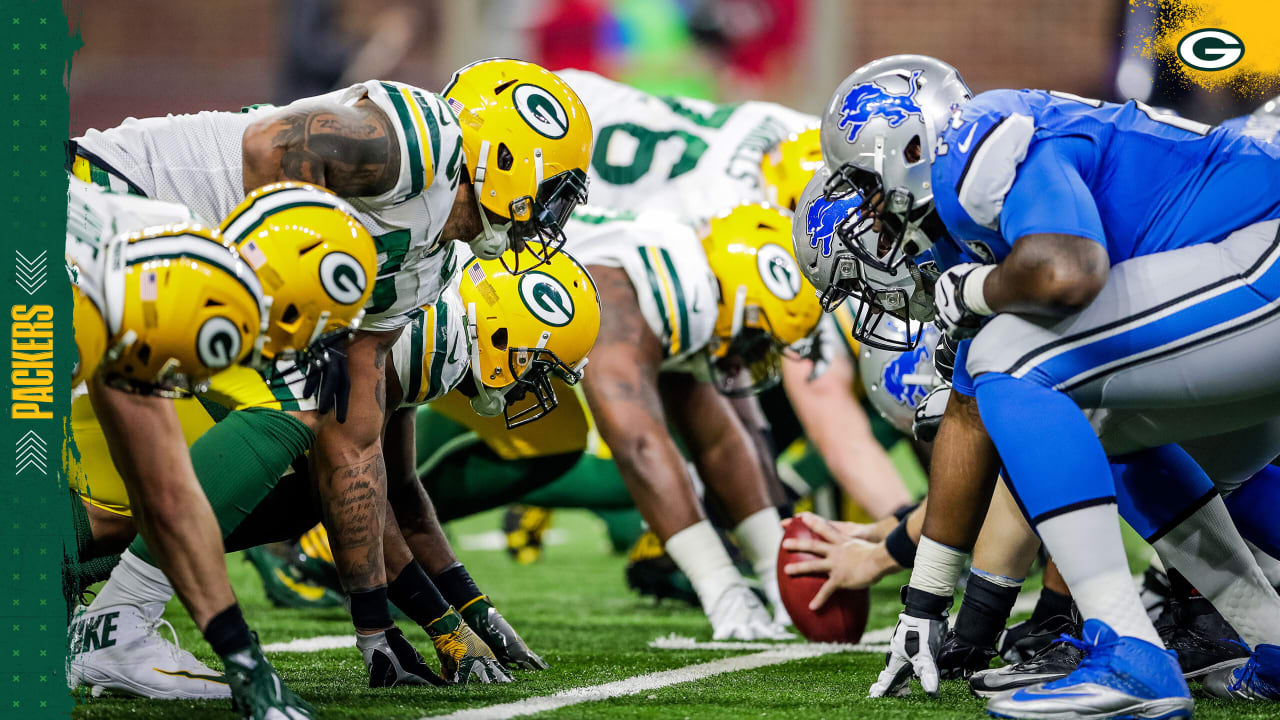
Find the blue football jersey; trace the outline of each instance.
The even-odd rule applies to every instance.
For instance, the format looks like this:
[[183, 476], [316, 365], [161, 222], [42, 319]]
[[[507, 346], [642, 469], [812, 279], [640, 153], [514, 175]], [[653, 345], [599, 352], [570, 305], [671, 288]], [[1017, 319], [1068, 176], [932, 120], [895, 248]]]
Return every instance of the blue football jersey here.
[[953, 240], [941, 240], [937, 259], [943, 268], [958, 262], [1000, 262], [1019, 238], [1032, 234], [1057, 233], [1089, 238], [1104, 244], [1113, 264], [1134, 257], [1222, 239], [1234, 231], [1257, 222], [1280, 217], [1280, 144], [1263, 142], [1227, 128], [1216, 128], [1158, 112], [1134, 101], [1121, 105], [1037, 90], [999, 90], [982, 93], [961, 108], [941, 132], [932, 175], [935, 205]]

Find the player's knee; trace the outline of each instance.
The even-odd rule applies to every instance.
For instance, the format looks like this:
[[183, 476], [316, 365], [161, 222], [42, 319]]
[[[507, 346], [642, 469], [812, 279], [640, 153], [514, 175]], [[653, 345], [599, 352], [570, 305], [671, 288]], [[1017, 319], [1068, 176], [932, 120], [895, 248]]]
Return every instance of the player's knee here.
[[85, 504], [92, 534], [90, 553], [95, 557], [119, 553], [123, 551], [134, 538], [136, 531], [133, 518], [104, 510], [90, 504]]

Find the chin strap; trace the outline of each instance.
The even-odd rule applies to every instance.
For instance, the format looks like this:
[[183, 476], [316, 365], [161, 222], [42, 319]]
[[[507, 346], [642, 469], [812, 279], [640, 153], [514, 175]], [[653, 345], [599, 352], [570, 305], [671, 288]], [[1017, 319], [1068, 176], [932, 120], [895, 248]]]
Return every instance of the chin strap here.
[[496, 228], [489, 223], [483, 202], [483, 190], [486, 174], [487, 159], [490, 141], [482, 140], [476, 164], [473, 187], [477, 202], [482, 229], [469, 243], [474, 254], [484, 260], [491, 260], [500, 257], [510, 246], [509, 232], [511, 223]]
[[479, 355], [478, 330], [475, 302], [467, 304], [467, 331], [470, 348], [469, 352], [471, 371], [477, 395], [469, 400], [474, 411], [481, 416], [493, 417], [501, 414], [506, 407], [505, 394], [513, 387], [514, 383], [502, 389], [492, 390], [485, 385], [482, 377], [481, 362]]

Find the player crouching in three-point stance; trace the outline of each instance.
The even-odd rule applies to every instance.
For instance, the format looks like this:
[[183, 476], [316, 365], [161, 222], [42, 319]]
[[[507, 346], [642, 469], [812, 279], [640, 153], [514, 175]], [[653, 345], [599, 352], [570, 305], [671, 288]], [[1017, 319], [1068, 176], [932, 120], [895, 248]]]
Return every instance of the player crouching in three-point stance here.
[[[1166, 531], [1183, 573], [1222, 610], [1254, 652], [1245, 667], [1208, 675], [1205, 688], [1222, 696], [1280, 699], [1280, 655], [1274, 621], [1280, 605], [1201, 468], [1173, 443], [1108, 460], [1082, 408], [1181, 408], [1188, 417], [1164, 442], [1217, 434], [1221, 449], [1244, 463], [1260, 455], [1257, 429], [1277, 414], [1280, 373], [1270, 347], [1280, 335], [1280, 268], [1280, 150], [1241, 135], [1158, 113], [1137, 102], [1117, 105], [1041, 91], [991, 91], [972, 100], [956, 70], [931, 58], [899, 55], [866, 65], [841, 83], [823, 121], [823, 157], [833, 172], [828, 197], [860, 192], [863, 203], [836, 233], [866, 272], [911, 274], [914, 258], [929, 250], [943, 272], [933, 289], [938, 327], [953, 337], [974, 337], [960, 347], [956, 370], [972, 376], [975, 398], [953, 393], [935, 444], [929, 511], [886, 670], [872, 688], [872, 695], [903, 694], [913, 673], [932, 691], [938, 681], [933, 661], [964, 549], [971, 547], [1001, 463], [1012, 491], [1058, 566], [1085, 618], [1080, 668], [1062, 679], [999, 694], [988, 702], [989, 713], [1011, 717], [1189, 717], [1193, 705], [1175, 656], [1165, 651], [1133, 587], [1120, 540], [1117, 511]], [[861, 278], [863, 298], [883, 305]], [[1245, 477], [1265, 464], [1263, 460], [1230, 476]]]

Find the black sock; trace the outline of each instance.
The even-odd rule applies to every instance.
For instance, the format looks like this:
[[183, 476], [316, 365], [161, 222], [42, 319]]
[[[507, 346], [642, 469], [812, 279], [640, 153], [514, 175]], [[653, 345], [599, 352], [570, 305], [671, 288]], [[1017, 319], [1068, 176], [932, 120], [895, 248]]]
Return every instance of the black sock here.
[[351, 612], [354, 626], [359, 630], [381, 631], [393, 625], [388, 604], [388, 591], [385, 585], [368, 590], [351, 592], [349, 596], [351, 603]]
[[430, 578], [446, 600], [456, 608], [460, 609], [467, 604], [482, 594], [466, 570], [462, 563], [457, 562]]
[[969, 577], [955, 629], [957, 636], [976, 647], [993, 647], [1000, 632], [1004, 628], [1021, 588], [999, 585], [980, 575], [971, 573]]
[[388, 597], [403, 613], [423, 627], [442, 616], [449, 610], [449, 604], [416, 561], [410, 561], [394, 580], [387, 587]]
[[1071, 595], [1058, 592], [1049, 588], [1043, 588], [1032, 614], [1031, 621], [1035, 624], [1040, 624], [1052, 617], [1061, 616], [1070, 616], [1072, 601]]
[[250, 633], [237, 602], [233, 604], [213, 617], [207, 625], [203, 632], [204, 637], [216, 654], [223, 657], [242, 651], [249, 647], [253, 643]]

